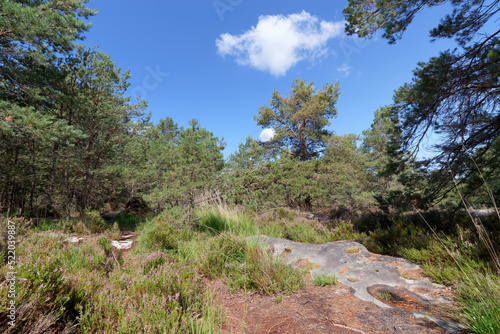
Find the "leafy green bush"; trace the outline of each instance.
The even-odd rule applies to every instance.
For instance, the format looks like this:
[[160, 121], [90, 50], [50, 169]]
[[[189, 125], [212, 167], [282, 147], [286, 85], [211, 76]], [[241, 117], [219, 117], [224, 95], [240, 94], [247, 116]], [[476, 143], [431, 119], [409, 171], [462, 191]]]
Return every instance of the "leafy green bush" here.
[[397, 256], [401, 256], [401, 250], [413, 248], [418, 249], [424, 249], [435, 239], [425, 229], [417, 226], [401, 218], [396, 217], [392, 219], [392, 226], [386, 229], [378, 228], [368, 233], [368, 236], [362, 237], [358, 240], [364, 244], [369, 250], [375, 253]]
[[84, 213], [85, 223], [87, 227], [90, 231], [92, 233], [100, 233], [104, 231], [110, 227], [109, 225], [105, 223], [103, 219], [101, 217], [99, 212], [94, 210], [86, 210]]
[[139, 220], [137, 216], [133, 215], [118, 215], [116, 219], [116, 221], [120, 229], [135, 230], [135, 229], [139, 223]]
[[185, 223], [186, 213], [180, 209], [170, 209], [164, 211], [159, 215], [149, 220], [146, 220], [139, 228], [142, 232], [138, 239], [139, 249], [144, 252], [161, 250], [166, 251], [176, 251], [178, 248], [180, 243], [190, 240], [194, 235], [194, 231], [189, 230], [189, 226]]
[[144, 237], [139, 238], [139, 242], [146, 246], [150, 250], [176, 250], [178, 246], [178, 242], [177, 235], [176, 231], [166, 222], [161, 221], [154, 224], [153, 227], [145, 232]]

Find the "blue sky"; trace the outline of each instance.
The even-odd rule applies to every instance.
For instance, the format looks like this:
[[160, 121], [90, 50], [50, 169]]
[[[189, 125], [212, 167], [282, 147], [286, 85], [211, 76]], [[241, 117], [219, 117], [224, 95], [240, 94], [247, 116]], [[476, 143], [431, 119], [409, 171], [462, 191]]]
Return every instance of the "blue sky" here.
[[440, 7], [426, 10], [418, 16], [400, 41], [393, 45], [380, 38], [364, 41], [343, 34], [343, 10], [348, 1], [260, 0], [234, 0], [134, 1], [128, 0], [116, 1], [92, 0], [88, 6], [99, 10], [99, 14], [89, 19], [94, 24], [83, 42], [89, 47], [98, 45], [100, 50], [110, 54], [114, 62], [124, 70], [130, 70], [132, 75], [128, 92], [133, 97], [139, 93], [148, 101], [153, 123], [161, 118], [170, 117], [184, 127], [194, 117], [205, 127], [227, 143], [224, 153], [227, 158], [248, 135], [258, 138], [263, 129], [257, 126], [254, 118], [260, 106], [267, 105], [274, 89], [287, 96], [294, 78], [302, 78], [320, 88], [326, 83], [339, 82], [341, 93], [337, 106], [338, 117], [332, 120], [330, 129], [338, 134], [359, 133], [370, 127], [376, 108], [391, 103], [394, 90], [412, 78], [412, 71], [419, 61], [426, 61], [440, 51], [455, 46], [449, 41], [430, 42], [429, 29], [437, 25], [447, 8]]

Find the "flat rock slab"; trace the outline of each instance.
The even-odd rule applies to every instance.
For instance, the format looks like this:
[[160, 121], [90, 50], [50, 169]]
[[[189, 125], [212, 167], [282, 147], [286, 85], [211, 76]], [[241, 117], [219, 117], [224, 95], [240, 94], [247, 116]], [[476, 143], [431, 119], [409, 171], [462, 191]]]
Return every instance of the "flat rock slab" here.
[[449, 331], [462, 331], [465, 327], [446, 316], [452, 309], [450, 292], [442, 286], [434, 284], [427, 278], [422, 277], [420, 266], [406, 259], [375, 254], [368, 251], [364, 245], [353, 241], [338, 241], [321, 244], [304, 244], [262, 235], [247, 238], [267, 245], [273, 252], [285, 262], [297, 266], [306, 262], [312, 278], [324, 275], [336, 276], [341, 283], [351, 289], [353, 296], [361, 300], [373, 303], [381, 308], [410, 310], [416, 318], [425, 317], [432, 320], [441, 327]]
[[222, 280], [210, 283], [209, 289], [215, 293], [213, 303], [221, 307], [227, 317], [221, 332], [225, 334], [241, 333], [256, 334], [361, 334], [444, 334], [449, 333], [427, 318], [416, 318], [410, 311], [399, 308], [381, 308], [374, 304], [356, 299], [349, 288], [341, 283], [323, 287], [315, 286], [306, 278], [306, 286], [290, 295], [282, 295], [282, 301], [277, 303], [274, 296], [267, 296], [252, 292], [241, 292], [236, 293]]
[[133, 244], [134, 240], [132, 240], [130, 239], [134, 236], [130, 235], [123, 235], [120, 239], [115, 241], [116, 240], [111, 241], [111, 245], [119, 250], [127, 250], [131, 248]]

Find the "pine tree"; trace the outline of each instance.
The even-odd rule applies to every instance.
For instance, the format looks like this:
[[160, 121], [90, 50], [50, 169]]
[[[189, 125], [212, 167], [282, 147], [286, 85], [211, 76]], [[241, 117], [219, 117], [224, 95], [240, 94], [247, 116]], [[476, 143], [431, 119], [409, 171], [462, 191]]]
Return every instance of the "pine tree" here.
[[65, 75], [60, 68], [61, 58], [73, 48], [75, 39], [81, 39], [90, 25], [85, 23], [81, 18], [87, 18], [96, 12], [85, 7], [86, 1], [79, 0], [67, 1], [21, 1], [1, 0], [0, 5], [0, 78], [0, 138], [2, 142], [0, 153], [5, 162], [5, 166], [0, 172], [1, 205], [7, 208], [8, 215], [13, 210], [21, 212], [28, 206], [32, 215], [35, 199], [47, 189], [47, 174], [50, 164], [46, 152], [56, 147], [57, 138], [68, 135], [74, 135], [66, 122], [58, 118], [57, 104], [61, 95], [57, 87]]
[[282, 97], [278, 91], [274, 91], [270, 102], [270, 106], [262, 106], [259, 110], [259, 115], [254, 117], [258, 124], [264, 128], [270, 127], [275, 130], [275, 135], [270, 141], [271, 144], [281, 149], [289, 148], [295, 157], [305, 161], [317, 156], [325, 147], [324, 137], [329, 135], [329, 131], [324, 128], [330, 124], [329, 120], [337, 115], [337, 111], [335, 105], [340, 94], [338, 84], [325, 84], [323, 88], [319, 91], [314, 87], [312, 82], [308, 84], [303, 80], [297, 78], [293, 83], [289, 97]]
[[500, 137], [500, 114], [498, 110], [500, 86], [500, 31], [488, 25], [498, 19], [500, 11], [500, 1], [468, 1], [464, 0], [452, 1], [432, 1], [428, 0], [410, 1], [387, 1], [351, 0], [344, 11], [348, 24], [345, 32], [363, 37], [371, 37], [379, 29], [384, 30], [384, 37], [393, 43], [403, 36], [404, 31], [423, 8], [449, 3], [453, 7], [453, 11], [442, 19], [439, 25], [429, 32], [432, 39], [444, 38], [455, 39], [458, 48], [454, 50], [446, 50], [426, 62], [420, 62], [414, 72], [414, 79], [400, 88], [395, 92], [392, 117], [399, 120], [401, 135], [399, 145], [393, 145], [395, 155], [399, 155], [403, 164], [412, 161], [417, 155], [426, 136], [432, 134], [436, 141], [436, 155], [426, 164], [439, 169], [440, 178], [436, 178], [429, 185], [435, 188], [429, 192], [429, 200], [438, 199], [455, 187], [453, 180], [455, 176], [460, 175], [460, 182], [467, 182], [477, 171], [473, 169], [463, 170], [464, 163], [469, 166], [471, 156], [491, 163], [490, 167], [495, 170], [491, 175], [498, 175], [498, 164], [494, 165], [494, 160], [488, 159]]

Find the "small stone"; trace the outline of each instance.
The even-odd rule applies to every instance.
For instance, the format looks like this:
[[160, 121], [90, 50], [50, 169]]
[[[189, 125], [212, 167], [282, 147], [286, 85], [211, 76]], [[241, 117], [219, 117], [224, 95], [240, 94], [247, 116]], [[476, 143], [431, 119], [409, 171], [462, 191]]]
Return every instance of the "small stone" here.
[[82, 240], [84, 239], [82, 238], [75, 237], [71, 237], [64, 240], [67, 242], [74, 243], [78, 243]]
[[120, 250], [126, 250], [131, 248], [133, 243], [133, 241], [131, 240], [128, 240], [124, 241], [111, 241], [111, 245], [116, 248]]

